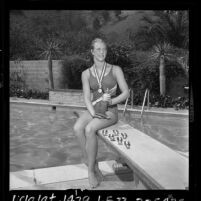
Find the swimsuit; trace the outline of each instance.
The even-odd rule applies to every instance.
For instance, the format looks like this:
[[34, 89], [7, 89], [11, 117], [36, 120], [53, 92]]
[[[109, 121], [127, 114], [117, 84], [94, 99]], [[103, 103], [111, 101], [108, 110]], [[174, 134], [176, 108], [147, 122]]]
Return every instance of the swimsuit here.
[[[110, 69], [109, 73], [108, 73], [103, 77], [102, 82], [102, 88], [104, 92], [108, 89], [110, 90], [110, 89], [114, 88], [117, 84], [116, 78], [114, 77], [113, 72], [113, 65]], [[90, 88], [92, 93], [93, 93], [93, 97], [92, 102], [96, 100], [98, 98], [98, 94], [97, 91], [99, 87], [98, 82], [95, 76], [92, 73], [90, 68], [89, 70], [90, 74], [89, 81]], [[117, 104], [113, 105], [109, 105], [108, 107], [108, 111], [110, 111], [116, 115], [118, 114]], [[112, 93], [111, 98], [114, 98], [116, 95], [116, 90]]]

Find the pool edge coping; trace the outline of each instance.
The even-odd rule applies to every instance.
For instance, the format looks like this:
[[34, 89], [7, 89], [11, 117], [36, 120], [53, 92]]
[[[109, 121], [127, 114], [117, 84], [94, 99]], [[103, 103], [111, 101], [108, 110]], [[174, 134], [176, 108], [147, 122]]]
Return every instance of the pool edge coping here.
[[[86, 106], [84, 105], [76, 105], [70, 104], [72, 105], [66, 104], [57, 103], [47, 102], [42, 102], [28, 101], [18, 100], [14, 100], [10, 99], [9, 102], [11, 103], [24, 104], [37, 105], [48, 106], [63, 107], [76, 108], [81, 109], [79, 108], [86, 109]], [[158, 111], [154, 110], [144, 110], [145, 115], [146, 114], [165, 115], [180, 116], [189, 117], [189, 112], [185, 113], [177, 112]], [[141, 113], [141, 110], [139, 109], [127, 108], [126, 110], [130, 112], [134, 112]], [[118, 111], [121, 112], [125, 109], [123, 108], [118, 108]]]

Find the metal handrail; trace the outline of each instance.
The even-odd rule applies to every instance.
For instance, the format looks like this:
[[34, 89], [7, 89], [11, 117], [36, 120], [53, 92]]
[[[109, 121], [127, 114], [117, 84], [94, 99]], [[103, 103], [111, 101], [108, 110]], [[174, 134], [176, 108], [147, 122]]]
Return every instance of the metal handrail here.
[[123, 114], [124, 117], [125, 115], [126, 110], [127, 112], [127, 107], [129, 96], [130, 98], [130, 93], [131, 89], [129, 89], [129, 95], [126, 100], [124, 107]]
[[[149, 108], [149, 89], [146, 89], [144, 97], [143, 102], [141, 113], [141, 118], [143, 116], [144, 108], [146, 100], [146, 97], [148, 102], [147, 103], [148, 106], [147, 111]], [[148, 95], [147, 96], [147, 94], [148, 94]]]

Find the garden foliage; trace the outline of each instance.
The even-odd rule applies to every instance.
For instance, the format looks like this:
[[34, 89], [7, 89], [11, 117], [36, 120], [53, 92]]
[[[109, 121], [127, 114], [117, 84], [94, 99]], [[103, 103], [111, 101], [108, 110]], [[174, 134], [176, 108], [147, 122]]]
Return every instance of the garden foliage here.
[[[158, 31], [152, 28], [156, 27], [165, 30], [162, 23], [157, 24], [144, 18], [147, 23], [145, 29], [141, 29], [136, 35], [131, 33], [129, 43], [125, 44], [115, 43], [109, 43], [112, 41], [107, 41], [107, 37], [100, 32], [101, 27], [111, 20], [111, 16], [115, 16], [120, 20], [121, 12], [114, 11], [115, 15], [111, 15], [113, 11], [92, 11], [87, 14], [80, 11], [49, 11], [51, 12], [39, 11], [35, 12], [29, 11], [24, 11], [20, 12], [12, 11], [10, 17], [10, 59], [15, 60], [19, 59], [24, 60], [34, 60], [41, 59], [40, 55], [43, 44], [49, 40], [55, 39], [60, 46], [60, 54], [59, 58], [52, 56], [52, 59], [58, 59], [62, 61], [62, 77], [60, 81], [62, 88], [77, 89], [82, 89], [81, 77], [81, 73], [93, 64], [90, 49], [90, 43], [94, 38], [99, 37], [106, 39], [108, 46], [108, 52], [106, 60], [109, 63], [120, 66], [125, 74], [125, 78], [129, 86], [133, 91], [133, 105], [142, 105], [145, 90], [149, 88], [150, 94], [150, 102], [152, 106], [183, 108], [187, 107], [188, 103], [187, 98], [181, 97], [176, 99], [168, 96], [160, 96], [159, 79], [159, 64], [157, 60], [150, 59], [150, 48], [159, 40]], [[187, 14], [180, 12], [167, 13], [161, 12], [156, 12], [156, 16], [164, 22], [169, 22], [167, 31], [165, 32], [167, 36], [164, 40], [168, 37], [168, 42], [175, 45], [172, 41], [172, 31], [177, 24], [181, 23], [181, 31], [179, 28], [177, 36], [183, 40], [177, 45], [180, 49], [184, 41], [187, 41], [185, 48], [188, 48], [188, 23]], [[33, 91], [28, 89], [24, 84], [24, 80], [23, 75], [18, 72], [10, 73], [10, 96], [24, 97], [29, 98], [48, 98], [47, 93]], [[171, 61], [165, 60], [166, 89], [168, 89], [170, 81], [176, 76], [185, 74], [179, 63], [175, 61]], [[155, 35], [155, 41], [150, 41], [150, 34]], [[147, 26], [152, 27], [151, 32], [147, 33]], [[170, 17], [174, 17], [174, 21], [167, 21]], [[185, 37], [180, 34], [186, 33]], [[137, 36], [139, 40], [135, 40]], [[118, 88], [118, 93], [121, 91]], [[144, 40], [141, 42], [140, 38]], [[130, 104], [131, 99], [128, 100]]]

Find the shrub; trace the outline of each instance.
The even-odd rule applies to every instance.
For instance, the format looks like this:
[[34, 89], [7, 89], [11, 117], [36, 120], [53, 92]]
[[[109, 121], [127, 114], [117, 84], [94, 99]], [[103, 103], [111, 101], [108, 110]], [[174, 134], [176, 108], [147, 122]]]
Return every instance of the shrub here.
[[16, 97], [21, 98], [32, 99], [30, 98], [35, 99], [43, 99], [48, 100], [49, 98], [49, 93], [47, 92], [41, 92], [36, 90], [28, 89], [19, 88], [14, 86], [11, 86], [10, 89], [10, 97]]
[[134, 96], [135, 94], [139, 94], [136, 96], [143, 96], [139, 99], [143, 100], [143, 98], [145, 91], [147, 88], [154, 94], [158, 94], [159, 92], [159, 69], [155, 61], [151, 60], [148, 60], [148, 54], [147, 52], [137, 51], [132, 51], [129, 56], [130, 59], [132, 63], [132, 67], [133, 68], [129, 69], [130, 81], [130, 85], [132, 88], [134, 92]]
[[108, 51], [106, 59], [106, 61], [114, 65], [118, 65], [119, 66], [124, 70], [124, 69], [128, 69], [132, 67], [132, 63], [129, 57], [129, 54], [131, 50], [131, 47], [126, 45], [113, 44], [109, 44], [111, 45], [108, 45]]
[[90, 61], [83, 58], [77, 55], [73, 55], [75, 56], [66, 57], [62, 62], [61, 75], [62, 73], [61, 82], [62, 88], [77, 89], [82, 89], [81, 74], [84, 70], [88, 68], [89, 66]]
[[172, 107], [176, 109], [176, 110], [181, 109], [188, 109], [189, 107], [189, 101], [187, 97], [179, 97], [175, 98], [168, 96], [152, 95], [150, 98], [150, 100], [151, 106], [158, 107], [164, 107], [162, 108]]

